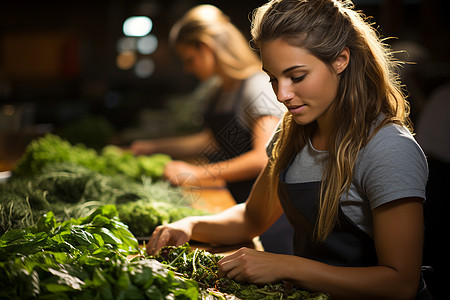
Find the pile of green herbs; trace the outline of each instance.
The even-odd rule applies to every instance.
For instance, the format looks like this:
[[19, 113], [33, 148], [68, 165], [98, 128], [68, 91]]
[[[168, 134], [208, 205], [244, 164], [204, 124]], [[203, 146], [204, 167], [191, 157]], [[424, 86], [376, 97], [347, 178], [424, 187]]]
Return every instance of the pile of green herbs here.
[[179, 247], [171, 246], [164, 246], [154, 258], [178, 273], [181, 273], [189, 278], [197, 281], [207, 287], [213, 287], [218, 279], [218, 262], [223, 256], [212, 254], [204, 250], [196, 248], [193, 251], [188, 243]]
[[[149, 257], [139, 249], [136, 236], [149, 236], [156, 226], [172, 222], [189, 215], [198, 215], [206, 212], [192, 209], [190, 200], [184, 196], [181, 190], [161, 180], [164, 167], [170, 158], [164, 155], [142, 156], [136, 157], [112, 145], [104, 147], [100, 153], [81, 144], [73, 145], [55, 135], [49, 134], [31, 143], [13, 171], [13, 176], [0, 186], [0, 299], [228, 299], [237, 298], [248, 299], [328, 299], [325, 294], [307, 292], [288, 287], [282, 283], [260, 286], [235, 282], [225, 278], [218, 278], [218, 260], [222, 257], [199, 249], [192, 250], [188, 244], [178, 247], [166, 247], [155, 257]], [[131, 254], [137, 254], [133, 260], [127, 259]]]
[[60, 221], [87, 216], [100, 206], [107, 204], [113, 204], [117, 206], [121, 220], [128, 225], [135, 236], [142, 237], [150, 235], [157, 225], [169, 223], [190, 215], [206, 214], [204, 211], [193, 209], [189, 199], [185, 197], [180, 188], [171, 186], [170, 183], [144, 176], [138, 181], [122, 175], [105, 175], [82, 166], [71, 163], [57, 162], [45, 164], [38, 175], [27, 177], [14, 175], [0, 185], [0, 234], [12, 229], [22, 228], [35, 225], [39, 217], [51, 210]]
[[281, 283], [262, 286], [240, 283], [224, 278], [218, 278], [218, 261], [222, 256], [198, 249], [192, 250], [188, 244], [178, 247], [164, 247], [156, 257], [147, 256], [125, 224], [120, 221], [114, 205], [107, 205], [98, 208], [87, 217], [58, 222], [52, 212], [43, 215], [35, 226], [8, 231], [0, 237], [0, 299], [184, 299], [188, 300], [201, 299], [205, 300], [226, 299], [307, 299], [314, 300], [329, 299], [323, 294], [315, 294], [286, 287]]
[[181, 274], [188, 279], [197, 281], [203, 291], [209, 291], [209, 294], [219, 298], [229, 295], [233, 295], [239, 299], [254, 300], [258, 299], [269, 300], [289, 299], [308, 300], [325, 300], [329, 299], [328, 295], [321, 293], [314, 293], [298, 289], [289, 284], [282, 282], [270, 284], [260, 285], [245, 283], [239, 283], [231, 279], [218, 277], [218, 261], [224, 256], [210, 253], [204, 250], [196, 249], [192, 250], [188, 243], [181, 246], [164, 246], [154, 258], [175, 272]]
[[0, 299], [168, 299], [199, 299], [199, 289], [196, 282], [179, 276], [154, 259], [145, 259], [139, 254], [135, 259], [129, 260], [130, 255], [139, 253], [138, 242], [125, 224], [120, 221], [114, 205], [107, 205], [98, 208], [86, 218], [73, 219], [59, 223], [51, 211], [44, 215], [35, 226], [22, 229], [11, 230], [0, 237]]
[[101, 205], [112, 204], [117, 206], [121, 220], [126, 223], [134, 234], [139, 237], [149, 236], [157, 225], [169, 223], [190, 215], [205, 214], [205, 211], [191, 209], [192, 201], [185, 196], [180, 188], [171, 186], [169, 182], [161, 180], [165, 165], [172, 159], [164, 154], [155, 154], [148, 156], [136, 156], [113, 145], [106, 146], [99, 152], [82, 144], [72, 144], [55, 134], [48, 134], [31, 142], [16, 165], [8, 181], [0, 185], [0, 234], [12, 229], [22, 228], [35, 225], [40, 216], [49, 211], [53, 212], [58, 220], [64, 221], [73, 218], [85, 217]]
[[24, 153], [19, 160], [13, 170], [13, 174], [20, 176], [32, 176], [41, 173], [45, 166], [50, 163], [59, 162], [67, 162], [82, 166], [105, 175], [115, 175], [120, 174], [139, 181], [143, 175], [154, 179], [160, 179], [163, 175], [165, 165], [172, 160], [169, 155], [159, 153], [150, 155], [134, 156], [130, 151], [126, 151], [114, 145], [107, 145], [98, 151], [93, 148], [90, 148], [81, 143], [73, 144], [57, 135], [48, 133], [43, 137], [33, 140], [26, 148]]

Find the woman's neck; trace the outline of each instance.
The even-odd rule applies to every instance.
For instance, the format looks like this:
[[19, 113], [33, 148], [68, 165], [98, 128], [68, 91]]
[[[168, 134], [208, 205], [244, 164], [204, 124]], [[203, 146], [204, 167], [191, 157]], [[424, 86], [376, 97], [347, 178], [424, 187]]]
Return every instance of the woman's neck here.
[[313, 133], [312, 132], [311, 142], [314, 148], [321, 151], [325, 151], [329, 150], [332, 131], [333, 125], [333, 120], [332, 116], [329, 110], [317, 120], [317, 125]]
[[311, 140], [312, 145], [314, 148], [315, 149], [321, 151], [327, 151], [329, 148], [329, 141], [328, 137], [325, 137], [320, 135], [315, 132], [312, 137]]

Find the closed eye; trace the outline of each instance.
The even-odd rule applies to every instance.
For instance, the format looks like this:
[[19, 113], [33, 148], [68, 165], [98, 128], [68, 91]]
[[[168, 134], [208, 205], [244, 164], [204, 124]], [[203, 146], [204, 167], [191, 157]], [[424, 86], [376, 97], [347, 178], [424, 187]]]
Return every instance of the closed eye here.
[[306, 74], [299, 77], [292, 77], [291, 80], [293, 83], [297, 83], [302, 81], [306, 76], [306, 75]]

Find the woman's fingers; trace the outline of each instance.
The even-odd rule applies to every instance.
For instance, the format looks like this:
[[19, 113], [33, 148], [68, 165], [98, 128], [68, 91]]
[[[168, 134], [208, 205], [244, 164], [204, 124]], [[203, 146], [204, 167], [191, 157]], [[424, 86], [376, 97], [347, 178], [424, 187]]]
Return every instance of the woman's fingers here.
[[244, 263], [244, 257], [246, 254], [248, 248], [241, 248], [232, 254], [225, 257], [220, 260], [219, 260], [218, 264], [219, 268], [219, 276], [223, 277], [225, 276], [229, 278], [233, 278], [241, 272], [240, 270], [241, 270], [240, 266]]
[[271, 253], [263, 252], [247, 248], [242, 248], [234, 253], [222, 259], [218, 262], [219, 268], [219, 276], [229, 278], [238, 281], [245, 281], [264, 284], [267, 283], [274, 282], [281, 279], [275, 267], [279, 265], [283, 256]]
[[155, 255], [160, 249], [161, 248], [157, 249], [157, 244], [159, 240], [161, 233], [162, 229], [158, 226], [154, 231], [149, 241], [146, 246], [146, 250], [148, 255]]
[[146, 250], [149, 255], [156, 255], [161, 249], [163, 247], [167, 245], [179, 246], [189, 241], [191, 236], [191, 229], [192, 225], [186, 218], [171, 224], [165, 225], [161, 225], [156, 227], [146, 247]]

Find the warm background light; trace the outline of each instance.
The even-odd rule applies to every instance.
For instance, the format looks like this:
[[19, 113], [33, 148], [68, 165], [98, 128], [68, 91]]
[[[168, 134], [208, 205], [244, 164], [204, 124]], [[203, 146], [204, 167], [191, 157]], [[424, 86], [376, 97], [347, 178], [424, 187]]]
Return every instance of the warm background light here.
[[134, 52], [130, 51], [124, 51], [120, 53], [119, 53], [116, 59], [116, 63], [119, 68], [123, 70], [125, 70], [129, 69], [133, 67], [136, 61], [136, 55]]

